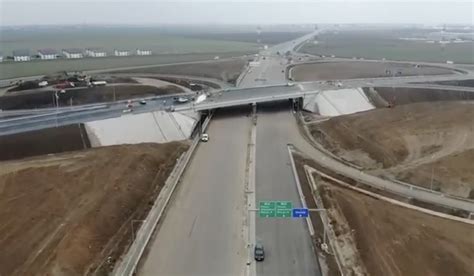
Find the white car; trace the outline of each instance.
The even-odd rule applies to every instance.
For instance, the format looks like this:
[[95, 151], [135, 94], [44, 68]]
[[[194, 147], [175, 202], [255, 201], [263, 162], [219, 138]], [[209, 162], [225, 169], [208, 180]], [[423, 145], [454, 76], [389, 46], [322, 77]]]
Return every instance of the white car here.
[[287, 86], [291, 87], [295, 85], [294, 84], [293, 82], [289, 82], [288, 81]]
[[209, 135], [207, 133], [203, 133], [205, 134], [202, 134], [201, 139], [202, 142], [208, 142], [209, 140]]

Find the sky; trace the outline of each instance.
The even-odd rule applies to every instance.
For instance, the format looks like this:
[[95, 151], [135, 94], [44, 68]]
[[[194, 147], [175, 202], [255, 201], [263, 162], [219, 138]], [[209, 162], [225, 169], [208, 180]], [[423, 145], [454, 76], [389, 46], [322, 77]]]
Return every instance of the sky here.
[[474, 0], [469, 1], [447, 0], [417, 0], [413, 1], [401, 0], [384, 1], [368, 0], [363, 1], [349, 0], [305, 0], [301, 1], [273, 0], [244, 1], [232, 0], [215, 0], [211, 1], [201, 0], [188, 1], [178, 0], [171, 1], [149, 0], [127, 1], [103, 0], [0, 0], [0, 26], [31, 25], [97, 24], [128, 24], [132, 25], [143, 24], [293, 24], [307, 23], [334, 24], [356, 23], [411, 24], [474, 24]]

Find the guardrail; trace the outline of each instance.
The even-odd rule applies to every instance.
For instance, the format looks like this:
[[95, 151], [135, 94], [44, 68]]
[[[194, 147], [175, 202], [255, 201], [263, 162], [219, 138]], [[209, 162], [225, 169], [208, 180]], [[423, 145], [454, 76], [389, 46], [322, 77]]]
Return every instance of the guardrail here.
[[[301, 203], [303, 208], [307, 208], [307, 206], [305, 198], [302, 190], [301, 185], [296, 167], [292, 153], [292, 145], [287, 145], [291, 165], [293, 172], [294, 177], [297, 187], [297, 188]], [[313, 237], [315, 233], [312, 221], [310, 216], [308, 216], [307, 218], [306, 216], [306, 221], [308, 228], [311, 237]]]
[[466, 198], [453, 195], [447, 194], [437, 191], [420, 186], [405, 182], [395, 179], [384, 176], [379, 177], [399, 184], [407, 187], [412, 190], [420, 190], [434, 194], [435, 194], [441, 197], [450, 198], [457, 200], [463, 201], [474, 204], [474, 200], [473, 200]]
[[[200, 137], [196, 136], [187, 152], [181, 156], [167, 180], [165, 185], [161, 191], [152, 208], [145, 219], [128, 251], [119, 264], [115, 266], [112, 274], [119, 276], [132, 276], [135, 272], [136, 268], [151, 237], [164, 212], [179, 181], [184, 171], [200, 141]], [[212, 117], [212, 113], [203, 124], [202, 129], [206, 129]]]

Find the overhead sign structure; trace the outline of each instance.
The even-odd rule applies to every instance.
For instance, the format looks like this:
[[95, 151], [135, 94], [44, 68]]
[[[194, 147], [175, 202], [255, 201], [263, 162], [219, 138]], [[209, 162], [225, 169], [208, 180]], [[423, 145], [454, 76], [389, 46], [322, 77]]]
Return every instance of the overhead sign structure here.
[[296, 208], [292, 209], [292, 217], [295, 218], [307, 218], [309, 215], [309, 210], [306, 208]]
[[292, 217], [292, 203], [289, 201], [261, 201], [259, 204], [259, 217], [264, 218], [272, 218], [276, 217], [279, 218]]

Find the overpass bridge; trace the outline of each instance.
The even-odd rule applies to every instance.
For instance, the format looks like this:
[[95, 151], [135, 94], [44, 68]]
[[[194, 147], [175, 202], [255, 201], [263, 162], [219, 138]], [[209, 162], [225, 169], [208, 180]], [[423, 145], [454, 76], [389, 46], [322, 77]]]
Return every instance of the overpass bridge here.
[[[315, 95], [323, 91], [352, 88], [371, 87], [425, 88], [433, 89], [463, 91], [467, 93], [474, 93], [474, 88], [433, 84], [425, 82], [473, 79], [474, 73], [443, 75], [374, 78], [326, 81], [319, 81], [292, 83], [282, 83], [274, 85], [243, 88], [226, 89], [213, 93], [204, 102], [181, 104], [172, 106], [172, 96], [151, 98], [145, 106], [135, 106], [133, 114], [162, 110], [185, 111], [201, 111], [249, 104], [253, 104], [292, 99]], [[95, 105], [64, 110], [56, 109], [54, 113], [45, 113], [0, 120], [0, 135], [4, 135], [58, 126], [92, 121], [122, 116], [124, 109], [124, 102], [115, 102]], [[165, 104], [164, 98], [168, 99]]]

